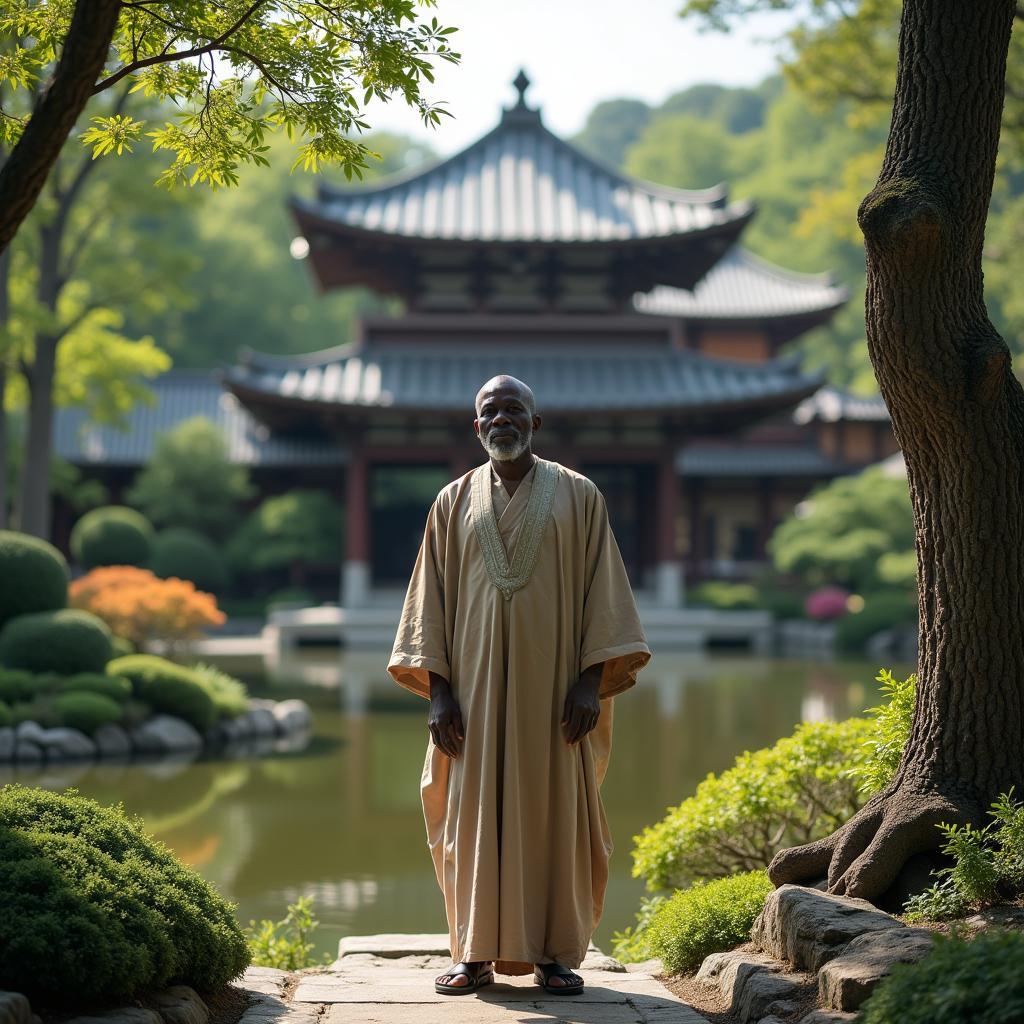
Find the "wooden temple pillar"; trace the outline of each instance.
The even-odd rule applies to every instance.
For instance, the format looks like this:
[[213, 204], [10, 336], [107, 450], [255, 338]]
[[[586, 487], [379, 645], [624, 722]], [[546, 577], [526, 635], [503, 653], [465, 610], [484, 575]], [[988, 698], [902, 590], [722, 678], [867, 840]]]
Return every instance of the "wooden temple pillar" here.
[[345, 493], [346, 524], [344, 557], [341, 576], [341, 605], [345, 608], [357, 608], [365, 606], [368, 602], [371, 586], [370, 524], [369, 495], [369, 470], [367, 458], [361, 447], [354, 445], [347, 468]]
[[679, 483], [675, 463], [675, 448], [669, 445], [657, 465], [657, 480], [655, 568], [654, 578], [656, 603], [659, 607], [678, 608], [684, 604], [684, 568], [677, 549], [676, 534]]

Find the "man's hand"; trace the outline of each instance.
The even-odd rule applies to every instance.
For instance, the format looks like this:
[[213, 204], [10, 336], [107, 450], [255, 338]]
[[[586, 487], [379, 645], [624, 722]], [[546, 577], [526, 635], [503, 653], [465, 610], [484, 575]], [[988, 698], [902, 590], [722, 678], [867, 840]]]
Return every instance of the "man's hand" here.
[[430, 676], [430, 706], [428, 716], [428, 727], [434, 743], [446, 756], [453, 759], [459, 757], [464, 737], [464, 728], [460, 709], [447, 680], [431, 671]]
[[566, 740], [571, 745], [575, 745], [597, 726], [601, 711], [598, 695], [602, 665], [588, 667], [578, 681], [571, 686], [567, 694], [561, 723]]

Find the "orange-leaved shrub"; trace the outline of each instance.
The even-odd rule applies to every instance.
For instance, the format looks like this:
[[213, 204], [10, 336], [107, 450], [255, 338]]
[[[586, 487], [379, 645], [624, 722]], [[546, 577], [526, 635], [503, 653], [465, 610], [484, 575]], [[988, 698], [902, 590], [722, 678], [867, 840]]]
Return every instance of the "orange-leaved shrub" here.
[[147, 650], [153, 641], [162, 641], [172, 650], [185, 646], [200, 635], [204, 629], [224, 624], [225, 618], [213, 595], [197, 590], [192, 582], [176, 578], [161, 579], [148, 570], [130, 566], [108, 566], [95, 569], [70, 584], [69, 591], [70, 607], [88, 610], [107, 623], [113, 633], [128, 640], [139, 650]]

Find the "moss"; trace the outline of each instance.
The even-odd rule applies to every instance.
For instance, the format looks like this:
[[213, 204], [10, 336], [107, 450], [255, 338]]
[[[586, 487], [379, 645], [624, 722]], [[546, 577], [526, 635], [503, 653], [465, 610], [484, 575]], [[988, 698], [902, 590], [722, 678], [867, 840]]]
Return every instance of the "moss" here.
[[44, 541], [17, 532], [0, 530], [0, 580], [4, 581], [0, 589], [0, 627], [14, 616], [63, 608], [67, 601], [68, 569], [65, 560], [58, 550]]

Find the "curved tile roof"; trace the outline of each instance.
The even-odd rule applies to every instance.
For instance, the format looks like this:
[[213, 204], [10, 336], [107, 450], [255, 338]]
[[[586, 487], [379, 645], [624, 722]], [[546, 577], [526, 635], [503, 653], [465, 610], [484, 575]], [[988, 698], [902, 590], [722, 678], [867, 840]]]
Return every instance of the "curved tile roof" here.
[[691, 291], [667, 286], [658, 286], [647, 293], [639, 293], [633, 297], [634, 308], [641, 313], [696, 319], [741, 319], [817, 313], [838, 308], [849, 299], [849, 290], [837, 284], [829, 274], [808, 275], [786, 270], [761, 259], [739, 245], [734, 245]]
[[772, 444], [735, 443], [727, 446], [698, 443], [687, 446], [678, 453], [675, 462], [678, 471], [685, 476], [729, 477], [794, 476], [830, 477], [844, 472], [845, 468], [843, 464], [804, 442], [790, 445]]
[[849, 421], [889, 421], [890, 415], [884, 401], [880, 395], [868, 396], [856, 395], [827, 385], [799, 404], [794, 412], [793, 420], [800, 425], [817, 420], [824, 422]]

